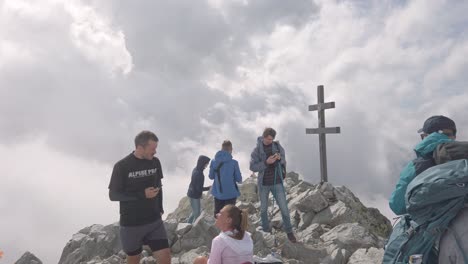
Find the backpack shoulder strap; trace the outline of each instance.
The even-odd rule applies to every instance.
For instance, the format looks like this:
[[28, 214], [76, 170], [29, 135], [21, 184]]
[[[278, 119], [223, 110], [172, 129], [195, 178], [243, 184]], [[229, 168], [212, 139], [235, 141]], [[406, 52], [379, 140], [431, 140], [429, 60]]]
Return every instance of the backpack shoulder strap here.
[[221, 168], [224, 164], [224, 162], [220, 162], [216, 168], [215, 171], [217, 175], [218, 179], [219, 186], [220, 192], [221, 193], [223, 193], [222, 185], [220, 175], [220, 170]]
[[[278, 173], [280, 176], [280, 181], [282, 185], [283, 183], [283, 181], [286, 176], [286, 169], [285, 165], [283, 165], [279, 161], [275, 167], [275, 180]], [[276, 145], [277, 150], [281, 155], [281, 153], [278, 141], [277, 143], [276, 141], [272, 142]]]
[[419, 157], [415, 159], [412, 162], [414, 166], [415, 172], [415, 177], [429, 168], [435, 166], [436, 164], [433, 158], [431, 157], [426, 157], [428, 158], [423, 157]]
[[216, 168], [215, 170], [217, 174], [218, 173], [219, 174], [221, 168], [224, 164], [224, 162], [220, 162]]

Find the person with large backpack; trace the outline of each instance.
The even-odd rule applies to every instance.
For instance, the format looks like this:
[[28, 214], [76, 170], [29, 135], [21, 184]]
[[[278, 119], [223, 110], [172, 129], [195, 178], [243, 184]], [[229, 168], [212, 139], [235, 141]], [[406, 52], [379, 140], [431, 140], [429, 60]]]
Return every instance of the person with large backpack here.
[[436, 116], [432, 116], [425, 121], [422, 129], [418, 130], [420, 134], [422, 141], [417, 144], [414, 149], [417, 157], [406, 165], [400, 174], [400, 177], [395, 189], [392, 194], [389, 201], [389, 206], [396, 215], [401, 215], [406, 213], [405, 196], [408, 184], [419, 174], [429, 168], [435, 165], [434, 161], [432, 157], [434, 151], [439, 144], [453, 141], [456, 136], [456, 126], [454, 121], [447, 117], [440, 115]]
[[282, 217], [284, 230], [287, 234], [288, 239], [293, 243], [297, 242], [295, 235], [294, 235], [289, 213], [283, 181], [286, 173], [285, 168], [286, 164], [285, 151], [278, 141], [274, 141], [277, 132], [272, 128], [266, 128], [261, 137], [258, 137], [256, 146], [251, 153], [250, 170], [254, 172], [258, 172], [258, 177], [257, 182], [260, 201], [261, 220], [263, 232], [270, 232], [271, 229], [268, 217], [268, 205], [269, 193], [271, 192], [278, 205]]
[[[458, 159], [432, 167], [421, 173], [409, 184], [406, 194], [406, 207], [408, 213], [402, 216], [393, 231], [385, 247], [383, 264], [393, 264], [408, 263], [410, 256], [420, 255], [423, 264], [455, 264], [468, 263], [467, 247], [468, 243], [465, 205], [468, 192], [468, 159]], [[465, 156], [468, 158], [468, 148]]]
[[[460, 181], [455, 184], [457, 187], [457, 191], [460, 195], [454, 199], [459, 200], [458, 208], [458, 212], [455, 217], [450, 223], [448, 228], [442, 236], [439, 246], [439, 263], [458, 264], [468, 263], [468, 204], [465, 190], [468, 188], [468, 170], [464, 169], [465, 177], [461, 178]], [[457, 141], [455, 142], [439, 145], [434, 153], [434, 159], [437, 164], [448, 162], [455, 164], [457, 162], [450, 162], [451, 160], [455, 160], [463, 165], [462, 168], [466, 168], [468, 161], [468, 142], [461, 142]], [[463, 195], [465, 197], [459, 197]]]
[[[454, 141], [457, 132], [455, 124], [452, 120], [442, 116], [434, 116], [425, 121], [424, 126], [420, 131], [423, 140], [415, 149], [425, 149], [427, 154], [420, 157], [426, 159], [426, 169], [413, 169], [413, 178], [407, 178], [404, 193], [404, 212], [389, 238], [385, 247], [385, 252], [383, 260], [383, 264], [393, 264], [408, 263], [411, 255], [422, 255], [422, 262], [426, 264], [444, 263], [468, 263], [467, 251], [463, 248], [468, 247], [468, 238], [462, 236], [459, 230], [452, 232], [458, 219], [464, 216], [465, 201], [468, 193], [468, 143]], [[457, 252], [458, 262], [453, 262], [453, 251]], [[465, 226], [465, 234], [468, 229]]]
[[230, 204], [235, 205], [237, 198], [240, 194], [237, 184], [242, 182], [242, 177], [238, 162], [232, 158], [232, 150], [233, 150], [231, 141], [225, 140], [222, 144], [221, 150], [217, 152], [210, 165], [209, 178], [214, 181], [211, 191], [214, 198], [214, 217], [216, 218], [220, 210], [226, 205]]

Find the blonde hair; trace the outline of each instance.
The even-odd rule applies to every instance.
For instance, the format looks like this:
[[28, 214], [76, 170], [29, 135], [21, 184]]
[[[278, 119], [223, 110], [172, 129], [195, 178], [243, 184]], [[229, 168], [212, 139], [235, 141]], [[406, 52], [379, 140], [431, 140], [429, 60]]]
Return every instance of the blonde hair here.
[[229, 204], [225, 206], [228, 215], [232, 220], [232, 228], [239, 231], [231, 236], [235, 239], [242, 240], [247, 229], [248, 225], [248, 213], [246, 209], [242, 210], [237, 207], [237, 206]]

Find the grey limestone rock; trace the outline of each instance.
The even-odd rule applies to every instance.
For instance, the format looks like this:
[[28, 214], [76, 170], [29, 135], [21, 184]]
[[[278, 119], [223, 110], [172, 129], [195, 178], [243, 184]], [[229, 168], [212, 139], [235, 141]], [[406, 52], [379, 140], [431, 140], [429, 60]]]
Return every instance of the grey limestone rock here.
[[380, 248], [380, 249], [372, 247], [371, 248], [365, 249], [364, 248], [356, 250], [350, 258], [348, 262], [348, 264], [377, 263], [381, 263], [383, 259], [384, 251], [384, 250]]
[[[268, 208], [269, 219], [272, 229], [270, 233], [261, 231], [260, 208], [257, 190], [257, 178], [252, 176], [239, 185], [242, 194], [239, 198], [236, 205], [248, 211], [250, 223], [248, 230], [252, 235], [254, 246], [254, 254], [263, 257], [275, 250], [283, 259], [283, 263], [300, 264], [331, 263], [368, 264], [379, 263], [383, 255], [383, 242], [391, 231], [390, 221], [383, 216], [377, 209], [365, 207], [351, 191], [343, 186], [336, 187], [329, 183], [315, 185], [299, 179], [299, 174], [289, 172], [284, 182], [288, 204], [298, 243], [291, 243], [282, 229], [283, 223], [281, 214], [275, 202], [275, 209]], [[191, 212], [188, 196], [180, 200], [178, 208], [168, 216], [164, 222], [170, 245], [173, 263], [179, 264], [192, 263], [198, 255], [207, 255], [210, 251], [212, 239], [221, 232], [215, 227], [213, 213], [214, 201], [210, 193], [202, 197], [202, 214], [193, 224], [185, 223]], [[115, 264], [126, 263], [126, 255], [120, 248], [119, 227], [116, 223], [108, 226], [94, 225], [83, 228], [70, 239], [63, 250], [59, 264], [87, 263], [92, 264]], [[145, 247], [140, 264], [151, 264], [155, 262], [148, 248]], [[30, 262], [16, 262], [21, 264]]]
[[27, 251], [14, 263], [17, 264], [42, 264], [42, 261], [35, 256], [35, 255], [28, 251]]

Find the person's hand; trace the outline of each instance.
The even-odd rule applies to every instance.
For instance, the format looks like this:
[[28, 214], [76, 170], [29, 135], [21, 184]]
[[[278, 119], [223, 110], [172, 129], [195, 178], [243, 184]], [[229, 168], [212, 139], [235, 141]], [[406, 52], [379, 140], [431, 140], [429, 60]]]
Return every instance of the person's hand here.
[[280, 153], [276, 153], [275, 156], [277, 160], [281, 160], [281, 156]]
[[273, 155], [269, 157], [266, 161], [267, 165], [268, 163], [269, 165], [274, 163], [277, 159], [275, 155]]
[[156, 197], [159, 192], [160, 188], [150, 187], [149, 187], [145, 189], [145, 197], [149, 199]]

